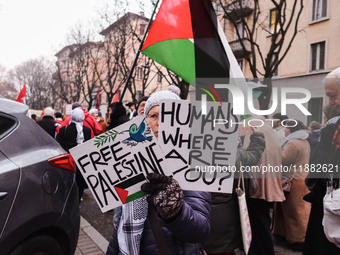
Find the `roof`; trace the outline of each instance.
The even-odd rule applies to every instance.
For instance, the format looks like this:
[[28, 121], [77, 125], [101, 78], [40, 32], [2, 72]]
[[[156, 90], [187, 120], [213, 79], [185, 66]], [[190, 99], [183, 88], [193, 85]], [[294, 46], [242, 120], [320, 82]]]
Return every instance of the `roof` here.
[[139, 19], [143, 20], [147, 22], [149, 22], [149, 19], [145, 17], [134, 13], [128, 12], [125, 15], [120, 18], [115, 22], [105, 29], [104, 30], [100, 32], [100, 34], [105, 36], [106, 35], [112, 30], [116, 27], [118, 27], [120, 24], [129, 19]]
[[72, 57], [71, 54], [78, 50], [80, 45], [83, 46], [88, 46], [95, 45], [100, 46], [104, 43], [102, 42], [93, 42], [89, 41], [83, 44], [74, 44], [68, 45], [62, 48], [59, 52], [54, 55], [57, 57], [59, 57], [62, 53], [68, 49], [72, 50], [71, 51], [70, 55], [68, 56], [71, 57]]

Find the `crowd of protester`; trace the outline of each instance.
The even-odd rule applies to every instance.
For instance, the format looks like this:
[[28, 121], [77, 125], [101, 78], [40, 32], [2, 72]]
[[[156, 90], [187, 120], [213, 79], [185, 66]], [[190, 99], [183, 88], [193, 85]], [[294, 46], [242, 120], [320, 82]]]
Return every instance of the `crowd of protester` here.
[[[322, 227], [323, 209], [322, 199], [326, 193], [327, 178], [319, 178], [308, 171], [308, 164], [330, 163], [339, 165], [339, 147], [340, 117], [340, 67], [326, 76], [324, 82], [325, 92], [329, 99], [329, 105], [323, 107], [324, 123], [313, 121], [308, 125], [298, 120], [290, 120], [288, 116], [277, 113], [270, 117], [275, 120], [272, 127], [267, 121], [260, 127], [254, 127], [254, 132], [239, 139], [236, 164], [239, 169], [240, 164], [252, 166], [285, 166], [290, 170], [283, 172], [253, 173], [257, 183], [257, 189], [247, 193], [247, 203], [252, 233], [252, 240], [248, 254], [259, 254], [268, 255], [275, 254], [272, 236], [283, 239], [297, 249], [302, 250], [304, 255], [313, 254], [340, 254], [340, 249], [326, 238]], [[238, 203], [236, 192], [230, 194], [190, 191], [183, 191], [175, 179], [157, 174], [147, 175], [149, 181], [140, 188], [151, 195], [146, 198], [140, 198], [115, 210], [114, 221], [114, 232], [106, 254], [196, 254], [227, 255], [243, 249]], [[97, 109], [93, 109], [88, 112], [78, 102], [72, 105], [72, 114], [61, 122], [61, 114], [48, 107], [43, 110], [42, 120], [36, 120], [32, 114], [32, 119], [58, 141], [66, 151], [104, 132], [120, 125], [139, 115], [144, 115], [157, 139], [158, 127], [159, 103], [161, 99], [179, 100], [179, 90], [175, 86], [169, 89], [156, 92], [147, 97], [142, 97], [135, 108], [135, 104], [127, 103], [128, 109], [120, 102], [109, 104], [109, 117], [106, 122]], [[86, 185], [80, 174], [76, 176], [80, 192], [79, 200]], [[249, 118], [263, 119], [262, 115]], [[236, 175], [234, 185], [234, 191], [238, 179]], [[133, 217], [137, 210], [139, 217]], [[157, 225], [159, 232], [155, 234]], [[331, 159], [328, 155], [335, 155]]]

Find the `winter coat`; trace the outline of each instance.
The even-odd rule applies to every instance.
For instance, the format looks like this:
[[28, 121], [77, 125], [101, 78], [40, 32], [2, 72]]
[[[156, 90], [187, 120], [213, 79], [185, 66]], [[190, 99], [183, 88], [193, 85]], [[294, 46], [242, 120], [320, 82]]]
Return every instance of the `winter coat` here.
[[[264, 172], [263, 174], [260, 172], [256, 172], [254, 173], [257, 178], [259, 187], [257, 192], [253, 195], [249, 197], [253, 198], [262, 199], [268, 202], [282, 201], [285, 200], [284, 194], [282, 189], [281, 178], [281, 172], [276, 173]], [[262, 116], [255, 116], [254, 119], [261, 119], [264, 121], [264, 125], [262, 127], [254, 128], [256, 132], [260, 132], [264, 134], [266, 143], [266, 147], [264, 151], [258, 164], [258, 166], [272, 166], [270, 167], [279, 166], [282, 164], [282, 158], [281, 145], [274, 132], [271, 126], [266, 122]], [[250, 136], [246, 136], [244, 142], [244, 146], [247, 147], [250, 141]]]
[[316, 130], [311, 132], [307, 140], [309, 143], [311, 149], [310, 158], [310, 163], [313, 163], [316, 158], [317, 158], [318, 152], [318, 143], [320, 139], [321, 132], [320, 130]]
[[[231, 253], [238, 248], [242, 248], [242, 238], [239, 214], [238, 199], [235, 190], [237, 186], [238, 178], [235, 178], [233, 190], [233, 194], [219, 193], [212, 193], [211, 212], [211, 229], [209, 234], [202, 244], [205, 251], [210, 254], [225, 253]], [[243, 166], [248, 166], [257, 165], [261, 157], [261, 155], [265, 147], [265, 139], [262, 133], [255, 133], [250, 144], [247, 149], [239, 148], [237, 152], [236, 166], [238, 170], [241, 162]]]
[[45, 116], [40, 120], [36, 122], [36, 123], [42, 128], [50, 135], [54, 138], [55, 138], [56, 133], [56, 129], [60, 124], [54, 120], [55, 119], [51, 116]]
[[[56, 139], [61, 146], [67, 151], [72, 148], [76, 146], [77, 146], [77, 132], [76, 125], [73, 123], [69, 124], [71, 125], [61, 127], [57, 136]], [[83, 126], [84, 140], [84, 142], [91, 139], [91, 131], [89, 127]]]
[[[303, 254], [306, 255], [312, 254], [319, 255], [327, 254], [328, 255], [336, 255], [340, 254], [340, 248], [336, 247], [333, 243], [329, 242], [324, 233], [322, 224], [323, 214], [323, 199], [326, 193], [326, 187], [327, 179], [323, 178], [317, 178], [316, 173], [310, 172], [306, 180], [306, 183], [311, 192], [305, 196], [305, 200], [311, 203], [311, 211], [308, 224]], [[316, 164], [329, 164], [329, 156], [331, 153], [331, 144], [336, 128], [340, 120], [338, 116], [328, 121], [325, 127], [321, 131], [320, 140], [317, 146], [318, 153], [315, 160], [313, 162]]]
[[283, 236], [287, 241], [295, 243], [300, 243], [304, 242], [310, 210], [310, 204], [303, 200], [303, 197], [308, 193], [308, 189], [305, 183], [305, 178], [308, 173], [305, 169], [305, 165], [309, 163], [310, 153], [310, 147], [307, 140], [293, 139], [286, 143], [282, 149], [282, 163], [286, 166], [296, 166], [296, 168], [292, 167], [288, 173], [284, 172], [282, 177], [293, 178], [290, 191], [286, 193], [286, 200], [281, 203], [276, 204], [276, 207], [274, 211], [274, 226], [273, 233], [276, 235]]
[[[197, 255], [201, 254], [200, 242], [204, 240], [208, 234], [210, 229], [210, 207], [211, 197], [210, 193], [204, 192], [184, 191], [184, 200], [183, 207], [179, 215], [175, 219], [168, 223], [159, 218], [159, 221], [166, 239], [173, 255]], [[148, 219], [146, 219], [140, 245], [140, 255], [157, 255], [159, 254], [156, 242], [151, 229]], [[106, 255], [121, 255], [119, 248], [117, 233], [117, 227], [116, 224]]]
[[[83, 121], [83, 126], [89, 127], [91, 130], [91, 138], [98, 135], [102, 133], [102, 128], [100, 124], [95, 120], [95, 118], [86, 111], [83, 109], [85, 115], [85, 119]], [[61, 127], [64, 126], [68, 126], [70, 122], [71, 118], [71, 116], [70, 116], [66, 118], [61, 125]], [[59, 129], [58, 127], [57, 132], [59, 132], [60, 128]]]

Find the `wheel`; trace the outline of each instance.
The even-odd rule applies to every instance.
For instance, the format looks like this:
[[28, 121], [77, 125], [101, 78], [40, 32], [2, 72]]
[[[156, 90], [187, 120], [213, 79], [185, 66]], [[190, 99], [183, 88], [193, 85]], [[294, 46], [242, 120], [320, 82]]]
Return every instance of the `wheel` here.
[[40, 235], [38, 236], [34, 236], [24, 241], [17, 246], [9, 255], [64, 255], [63, 249], [62, 248], [58, 241], [52, 237], [48, 236]]

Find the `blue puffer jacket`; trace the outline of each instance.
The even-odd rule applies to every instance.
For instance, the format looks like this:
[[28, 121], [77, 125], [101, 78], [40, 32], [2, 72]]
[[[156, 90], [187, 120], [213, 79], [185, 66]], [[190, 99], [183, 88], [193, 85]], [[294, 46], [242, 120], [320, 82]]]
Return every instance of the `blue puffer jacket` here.
[[[160, 219], [160, 223], [164, 234], [168, 242], [172, 255], [201, 255], [201, 247], [200, 243], [206, 238], [210, 230], [210, 207], [211, 195], [207, 192], [184, 191], [184, 203], [180, 215], [175, 219], [169, 223], [167, 223]], [[141, 240], [140, 255], [159, 255], [157, 245], [153, 235], [152, 230], [147, 219], [144, 226], [143, 235]], [[106, 255], [120, 255], [117, 237], [117, 226], [115, 223], [115, 227]]]

